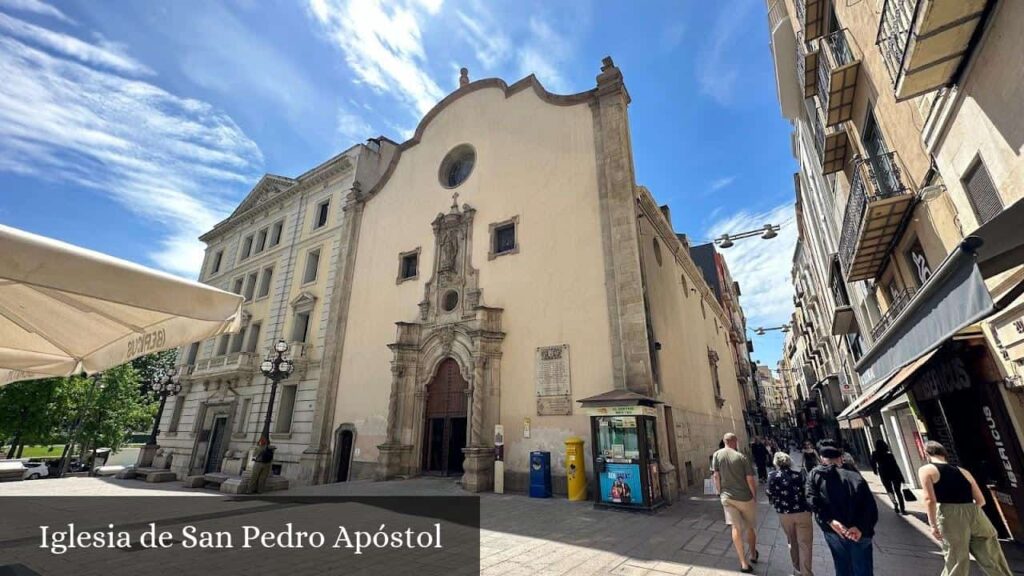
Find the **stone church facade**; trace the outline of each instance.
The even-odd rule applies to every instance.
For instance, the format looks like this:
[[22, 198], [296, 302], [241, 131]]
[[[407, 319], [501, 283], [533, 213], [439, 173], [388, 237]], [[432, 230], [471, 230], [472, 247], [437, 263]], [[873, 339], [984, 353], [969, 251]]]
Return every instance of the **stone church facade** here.
[[[209, 244], [202, 280], [224, 288], [248, 292], [248, 277], [264, 263], [222, 259], [246, 247], [247, 238], [283, 214], [294, 225], [274, 260], [281, 271], [267, 300], [247, 299], [248, 322], [263, 325], [258, 342], [208, 342], [182, 353], [188, 385], [172, 406], [172, 424], [160, 443], [175, 452], [174, 468], [182, 477], [205, 469], [219, 417], [231, 431], [228, 472], [245, 465], [266, 411], [266, 384], [255, 367], [276, 339], [294, 340], [296, 321], [308, 312], [311, 323], [302, 346], [298, 374], [282, 384], [296, 389], [273, 407], [274, 431], [286, 420], [290, 429], [272, 434], [281, 475], [298, 484], [438, 474], [460, 477], [467, 490], [492, 490], [497, 426], [503, 429], [506, 489], [526, 489], [531, 450], [550, 450], [556, 493], [565, 487], [564, 440], [581, 437], [590, 455], [590, 422], [577, 401], [613, 390], [628, 390], [657, 400], [660, 470], [665, 495], [702, 482], [709, 457], [727, 430], [745, 439], [743, 404], [729, 318], [691, 258], [685, 239], [672, 228], [667, 208], [635, 181], [628, 115], [629, 97], [620, 70], [606, 58], [593, 89], [574, 95], [549, 94], [532, 75], [509, 86], [499, 78], [470, 82], [464, 70], [459, 87], [423, 117], [412, 138], [400, 144], [382, 138], [357, 146], [297, 179], [267, 176], [232, 216], [202, 238]], [[312, 243], [322, 244], [323, 273], [307, 284], [303, 268]], [[309, 227], [327, 196], [331, 207], [326, 229], [319, 233]], [[219, 257], [229, 273], [209, 272]], [[553, 363], [561, 367], [554, 378], [544, 370]]]

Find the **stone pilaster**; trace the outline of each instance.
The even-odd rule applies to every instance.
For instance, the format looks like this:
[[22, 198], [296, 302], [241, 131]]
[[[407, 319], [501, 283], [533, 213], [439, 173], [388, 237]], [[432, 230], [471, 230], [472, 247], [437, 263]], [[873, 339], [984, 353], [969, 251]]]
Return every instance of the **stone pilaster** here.
[[470, 492], [481, 492], [493, 490], [495, 451], [493, 447], [471, 447], [463, 448], [464, 460], [464, 473], [462, 479], [463, 488]]
[[608, 290], [615, 386], [650, 396], [654, 391], [641, 268], [634, 170], [627, 110], [630, 99], [621, 74], [610, 58], [605, 58], [597, 82], [597, 96], [593, 107], [600, 201], [602, 216], [602, 240], [605, 256], [605, 273]]
[[362, 215], [366, 197], [358, 181], [355, 181], [343, 207], [343, 237], [336, 254], [337, 268], [330, 303], [330, 310], [323, 350], [320, 374], [309, 445], [300, 457], [300, 480], [312, 483], [327, 482], [331, 459], [331, 446], [338, 389], [340, 367], [347, 323], [348, 310]]

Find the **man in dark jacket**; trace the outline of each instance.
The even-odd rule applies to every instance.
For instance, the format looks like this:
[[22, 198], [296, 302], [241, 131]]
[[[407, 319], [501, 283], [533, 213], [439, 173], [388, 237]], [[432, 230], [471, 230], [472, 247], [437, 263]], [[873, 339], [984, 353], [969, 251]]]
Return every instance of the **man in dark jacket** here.
[[767, 465], [770, 455], [769, 450], [762, 441], [760, 437], [755, 437], [754, 441], [751, 446], [751, 451], [757, 471], [759, 480], [762, 484], [767, 481]]
[[826, 439], [818, 443], [818, 453], [823, 463], [810, 472], [807, 482], [807, 498], [832, 554], [837, 576], [873, 576], [872, 538], [878, 518], [877, 506], [868, 484], [859, 473], [842, 467], [843, 452], [834, 441]]

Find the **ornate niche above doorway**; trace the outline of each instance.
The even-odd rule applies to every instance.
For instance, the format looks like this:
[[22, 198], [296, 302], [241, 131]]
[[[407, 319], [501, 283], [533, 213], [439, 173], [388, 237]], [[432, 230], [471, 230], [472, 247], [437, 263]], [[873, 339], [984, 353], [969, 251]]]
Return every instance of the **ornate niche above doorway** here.
[[[494, 449], [489, 431], [498, 421], [501, 345], [504, 335], [501, 329], [502, 309], [482, 306], [478, 274], [471, 261], [472, 227], [475, 210], [465, 203], [460, 209], [456, 193], [449, 211], [438, 215], [431, 224], [436, 238], [431, 280], [425, 284], [424, 298], [419, 304], [419, 322], [397, 322], [397, 339], [390, 347], [392, 351], [392, 386], [388, 409], [387, 441], [379, 446], [378, 479], [457, 471], [460, 466], [448, 465], [455, 450], [462, 451], [463, 486], [470, 491], [490, 490], [493, 485]], [[438, 372], [446, 381], [445, 393], [465, 394], [465, 433], [452, 434], [436, 426], [435, 418], [428, 418], [428, 403], [431, 393], [438, 393]], [[436, 450], [438, 445], [443, 446], [446, 465], [436, 471]], [[439, 435], [444, 439], [431, 450], [430, 441]], [[458, 370], [458, 378], [450, 373]]]

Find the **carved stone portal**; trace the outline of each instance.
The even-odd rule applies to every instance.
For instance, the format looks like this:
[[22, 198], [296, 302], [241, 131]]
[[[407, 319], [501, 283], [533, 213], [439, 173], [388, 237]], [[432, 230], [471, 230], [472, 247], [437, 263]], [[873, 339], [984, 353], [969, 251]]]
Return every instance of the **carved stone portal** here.
[[432, 224], [435, 238], [434, 260], [431, 279], [426, 284], [418, 322], [397, 322], [396, 341], [388, 346], [393, 351], [391, 391], [388, 408], [387, 441], [378, 447], [380, 452], [377, 474], [378, 479], [420, 475], [423, 471], [424, 439], [428, 385], [443, 361], [450, 358], [458, 364], [460, 374], [467, 383], [467, 444], [463, 449], [463, 486], [470, 491], [478, 492], [492, 489], [494, 453], [490, 431], [498, 421], [499, 415], [501, 341], [505, 338], [501, 328], [502, 309], [481, 306], [481, 291], [478, 284], [478, 272], [471, 264], [472, 226], [475, 210], [465, 203], [460, 210], [456, 196], [448, 213], [439, 213]]

